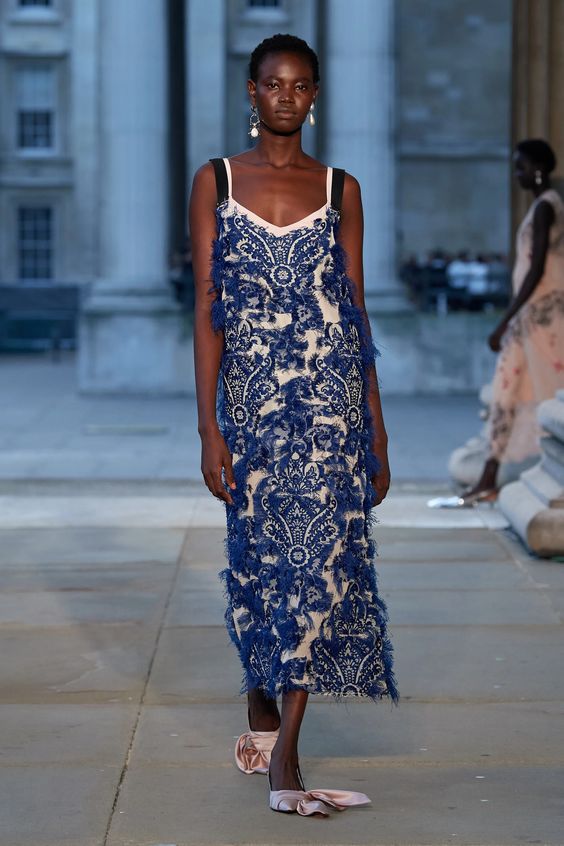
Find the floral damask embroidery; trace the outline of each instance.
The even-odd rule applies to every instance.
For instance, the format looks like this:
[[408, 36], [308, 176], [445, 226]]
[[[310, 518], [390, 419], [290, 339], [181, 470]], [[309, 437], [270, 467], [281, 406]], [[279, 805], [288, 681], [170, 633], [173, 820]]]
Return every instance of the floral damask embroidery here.
[[510, 323], [503, 339], [503, 347], [512, 341], [520, 343], [537, 327], [548, 327], [557, 316], [562, 317], [564, 313], [564, 290], [553, 290], [547, 294], [531, 302], [525, 304], [522, 309]]
[[219, 208], [219, 232], [213, 271], [219, 317], [215, 324], [224, 330], [222, 422], [225, 439], [234, 454], [234, 506], [227, 506], [227, 568], [223, 573], [228, 601], [226, 622], [245, 669], [244, 689], [260, 686], [271, 697], [291, 688], [329, 694], [397, 698], [386, 628], [386, 609], [376, 592], [373, 564], [374, 545], [368, 536], [369, 496], [366, 471], [371, 446], [365, 399], [367, 387], [366, 361], [371, 357], [362, 344], [360, 314], [355, 309], [335, 240], [338, 213], [328, 206], [320, 218], [277, 235], [228, 202]]

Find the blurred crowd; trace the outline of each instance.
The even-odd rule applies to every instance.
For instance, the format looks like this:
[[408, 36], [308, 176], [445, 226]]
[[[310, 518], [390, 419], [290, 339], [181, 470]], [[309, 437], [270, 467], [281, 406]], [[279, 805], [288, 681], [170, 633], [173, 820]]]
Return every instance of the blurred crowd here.
[[440, 248], [430, 252], [424, 260], [412, 254], [400, 267], [400, 276], [409, 291], [410, 298], [420, 310], [445, 312], [453, 310], [489, 310], [506, 306], [510, 293], [510, 272], [506, 257], [498, 253], [472, 255], [468, 250], [462, 250], [454, 256]]

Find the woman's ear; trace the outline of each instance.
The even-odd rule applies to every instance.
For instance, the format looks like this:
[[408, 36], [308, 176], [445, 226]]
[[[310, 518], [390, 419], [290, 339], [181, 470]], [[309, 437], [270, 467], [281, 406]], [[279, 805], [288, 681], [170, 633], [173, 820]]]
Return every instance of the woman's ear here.
[[254, 107], [256, 106], [256, 83], [252, 79], [248, 79], [247, 85], [251, 106]]

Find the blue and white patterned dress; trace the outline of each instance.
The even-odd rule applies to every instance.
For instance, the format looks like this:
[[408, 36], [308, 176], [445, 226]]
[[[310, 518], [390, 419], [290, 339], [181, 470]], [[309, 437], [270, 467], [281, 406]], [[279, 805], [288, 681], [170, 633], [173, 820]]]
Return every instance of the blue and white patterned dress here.
[[392, 670], [392, 649], [386, 633], [386, 607], [378, 595], [374, 567], [375, 543], [369, 536], [370, 510], [376, 498], [369, 479], [379, 465], [371, 449], [371, 418], [367, 402], [367, 369], [375, 353], [366, 336], [359, 309], [354, 306], [342, 248], [335, 242], [340, 213], [330, 205], [332, 169], [327, 169], [327, 202], [322, 208], [291, 225], [280, 227], [265, 221], [232, 199], [230, 162], [225, 158], [229, 187], [228, 198], [217, 207], [218, 236], [214, 246], [212, 282], [217, 295], [212, 310], [213, 327], [225, 333], [218, 394], [218, 420], [232, 458], [237, 489], [232, 492], [234, 505], [227, 505], [226, 568], [222, 573], [228, 602], [225, 621], [244, 668], [243, 690], [259, 687], [271, 698], [291, 689], [339, 696], [398, 697]]

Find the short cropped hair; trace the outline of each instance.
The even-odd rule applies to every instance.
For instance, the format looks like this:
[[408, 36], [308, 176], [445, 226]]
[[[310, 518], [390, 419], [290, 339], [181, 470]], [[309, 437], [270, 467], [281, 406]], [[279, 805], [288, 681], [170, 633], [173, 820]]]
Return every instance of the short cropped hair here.
[[249, 65], [249, 76], [252, 81], [256, 83], [258, 79], [259, 66], [266, 56], [275, 53], [280, 53], [285, 52], [298, 54], [304, 57], [310, 64], [312, 69], [313, 81], [316, 85], [319, 81], [319, 63], [317, 55], [313, 49], [309, 46], [305, 40], [289, 34], [281, 34], [279, 33], [265, 39], [256, 47], [251, 55]]
[[544, 139], [526, 139], [517, 143], [516, 150], [528, 159], [534, 164], [544, 169], [547, 173], [551, 173], [556, 167], [557, 161], [555, 154], [550, 145]]

